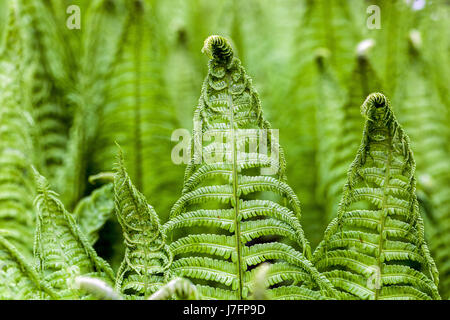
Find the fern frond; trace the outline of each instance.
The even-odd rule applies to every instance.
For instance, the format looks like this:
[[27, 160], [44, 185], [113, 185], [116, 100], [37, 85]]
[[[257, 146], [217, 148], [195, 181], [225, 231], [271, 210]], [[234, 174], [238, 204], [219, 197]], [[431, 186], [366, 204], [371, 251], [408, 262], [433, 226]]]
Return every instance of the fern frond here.
[[438, 279], [437, 270], [424, 238], [424, 229], [415, 192], [415, 164], [408, 137], [398, 123], [385, 96], [379, 92], [369, 95], [361, 107], [361, 111], [366, 120], [362, 141], [355, 159], [349, 169], [346, 183], [337, 216], [328, 226], [323, 240], [314, 253], [314, 264], [344, 295], [361, 299], [439, 299], [437, 288]]
[[104, 223], [114, 215], [114, 201], [113, 184], [109, 183], [93, 191], [91, 195], [80, 200], [75, 208], [73, 213], [81, 230], [87, 237], [91, 245], [94, 245], [97, 241], [99, 237], [98, 231], [104, 226]]
[[[158, 194], [159, 201], [155, 205], [155, 209], [165, 215], [169, 212], [171, 206], [176, 199], [174, 189], [182, 175], [182, 169], [171, 161], [171, 156], [172, 143], [170, 139], [172, 131], [179, 127], [175, 106], [170, 103], [169, 93], [173, 90], [170, 83], [165, 84], [163, 76], [165, 62], [164, 61], [163, 40], [157, 36], [160, 26], [153, 20], [158, 19], [153, 7], [144, 1], [126, 1], [125, 14], [126, 18], [125, 27], [122, 43], [109, 80], [106, 89], [105, 105], [101, 112], [98, 135], [95, 140], [96, 151], [93, 157], [93, 166], [96, 171], [111, 170], [114, 165], [116, 150], [115, 142], [119, 143], [127, 155], [126, 166], [130, 176], [139, 190], [148, 198], [153, 198]], [[164, 222], [168, 216], [161, 216]], [[161, 172], [165, 173], [163, 178]]]
[[71, 119], [71, 112], [66, 94], [72, 80], [69, 75], [70, 59], [60, 31], [51, 13], [42, 0], [35, 0], [27, 1], [17, 0], [20, 14], [21, 31], [23, 35], [24, 45], [24, 62], [26, 71], [23, 75], [23, 84], [24, 90], [29, 99], [31, 113], [35, 121], [35, 139], [37, 154], [35, 165], [53, 181], [56, 173], [63, 163], [68, 137], [68, 130]]
[[49, 189], [49, 185], [45, 178], [36, 171], [35, 174], [37, 189], [37, 196], [35, 200], [35, 204], [37, 209], [37, 218], [35, 242], [35, 255], [38, 265], [38, 271], [42, 274], [43, 278], [49, 282], [54, 289], [59, 290], [62, 297], [70, 298], [74, 293], [68, 286], [68, 281], [77, 275], [85, 275], [97, 277], [105, 280], [108, 282], [112, 282], [114, 278], [113, 272], [107, 263], [99, 257], [89, 243], [86, 237], [81, 231], [76, 223], [73, 215], [66, 211], [66, 210], [55, 192]]
[[35, 154], [32, 139], [32, 129], [33, 121], [29, 106], [26, 102], [26, 94], [22, 86], [24, 69], [20, 59], [24, 57], [24, 38], [20, 26], [20, 11], [17, 1], [9, 2], [8, 21], [0, 51], [0, 167], [0, 234], [9, 240], [28, 258], [32, 256], [32, 242], [34, 230], [34, 216], [33, 203], [34, 189], [30, 175], [30, 168]]
[[411, 138], [411, 144], [417, 164], [417, 181], [418, 191], [421, 196], [430, 199], [430, 209], [424, 217], [429, 226], [433, 228], [430, 240], [432, 252], [437, 262], [442, 279], [440, 286], [442, 297], [450, 297], [450, 281], [448, 275], [450, 271], [450, 251], [448, 247], [450, 243], [448, 236], [450, 229], [450, 167], [449, 162], [450, 150], [448, 146], [448, 118], [450, 114], [440, 99], [438, 89], [433, 81], [430, 64], [424, 55], [424, 49], [420, 44], [420, 33], [412, 32], [410, 39], [410, 45], [409, 58], [410, 66], [403, 76], [407, 85], [400, 87], [397, 94], [399, 117]]
[[[298, 220], [300, 216], [300, 204], [296, 195], [286, 182], [284, 154], [273, 132], [269, 131], [270, 125], [263, 117], [258, 95], [227, 40], [214, 34], [206, 39], [202, 51], [210, 57], [208, 74], [204, 82], [198, 106], [194, 113], [194, 124], [191, 159], [185, 173], [185, 181], [182, 195], [172, 208], [169, 221], [163, 227], [174, 239], [170, 246], [175, 258], [170, 270], [174, 275], [191, 279], [198, 289], [201, 296], [213, 299], [246, 299], [251, 293], [252, 269], [266, 261], [283, 261], [287, 271], [285, 277], [272, 277], [270, 285], [306, 286], [320, 295], [333, 295], [333, 288], [308, 260], [310, 256], [310, 247]], [[256, 140], [259, 151], [251, 150], [250, 143]], [[206, 137], [210, 134], [215, 134], [215, 140], [208, 143]], [[261, 138], [257, 135], [267, 129], [267, 135]], [[271, 165], [275, 165], [275, 170], [266, 172]], [[263, 143], [267, 143], [267, 154], [263, 150]], [[180, 236], [179, 230], [187, 232]]]
[[321, 182], [322, 187], [326, 193], [326, 217], [328, 222], [336, 216], [340, 196], [346, 180], [346, 169], [349, 163], [351, 162], [360, 142], [360, 133], [363, 127], [363, 120], [360, 114], [359, 108], [360, 102], [372, 92], [380, 89], [381, 85], [376, 72], [372, 66], [369, 54], [369, 50], [374, 44], [373, 39], [365, 39], [358, 44], [354, 61], [354, 65], [344, 104], [336, 110], [336, 116], [331, 120], [338, 124], [334, 133], [338, 141], [330, 141], [335, 145], [329, 146], [333, 149], [328, 150], [328, 162], [326, 174]]
[[119, 159], [119, 163], [115, 173], [114, 188], [116, 210], [116, 214], [119, 222], [122, 227], [125, 244], [126, 246], [124, 259], [119, 269], [116, 280], [116, 290], [122, 292], [130, 297], [147, 297], [159, 289], [170, 277], [168, 269], [172, 261], [172, 255], [169, 246], [165, 244], [166, 238], [161, 229], [159, 218], [153, 208], [147, 202], [143, 194], [139, 192], [133, 184], [125, 169], [123, 162], [122, 154], [120, 152]]
[[40, 279], [38, 274], [34, 268], [30, 265], [28, 263], [23, 255], [7, 240], [2, 236], [0, 236], [0, 300], [7, 300], [30, 299], [46, 299], [48, 298], [55, 299], [59, 296], [51, 289], [49, 285]]

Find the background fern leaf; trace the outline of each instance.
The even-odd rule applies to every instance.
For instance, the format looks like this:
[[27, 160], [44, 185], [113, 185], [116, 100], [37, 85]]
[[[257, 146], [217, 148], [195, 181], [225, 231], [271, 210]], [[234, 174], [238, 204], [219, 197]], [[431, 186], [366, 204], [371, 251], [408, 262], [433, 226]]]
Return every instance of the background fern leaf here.
[[58, 296], [50, 287], [48, 283], [46, 283], [40, 279], [38, 274], [21, 253], [7, 240], [4, 237], [0, 236], [0, 299], [5, 300], [36, 299], [42, 299], [49, 298], [56, 299]]

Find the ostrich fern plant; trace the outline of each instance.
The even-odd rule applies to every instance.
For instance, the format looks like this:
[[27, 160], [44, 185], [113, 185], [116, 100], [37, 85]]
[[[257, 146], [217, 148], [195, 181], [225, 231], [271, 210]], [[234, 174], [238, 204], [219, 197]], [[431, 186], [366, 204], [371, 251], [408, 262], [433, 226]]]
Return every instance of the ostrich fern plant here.
[[[449, 174], [447, 141], [450, 134], [448, 92], [448, 3], [444, 0], [429, 1], [373, 0], [381, 9], [381, 29], [366, 29], [365, 0], [287, 0], [279, 2], [224, 0], [173, 0], [0, 0], [0, 299], [403, 299], [448, 299], [449, 283]], [[178, 127], [194, 130], [191, 138], [181, 141], [186, 172], [171, 159], [175, 153], [170, 140]], [[67, 24], [69, 6], [80, 6], [80, 29], [73, 29]], [[210, 59], [207, 65], [198, 51], [205, 38], [214, 31], [227, 36], [208, 36], [202, 50]], [[390, 95], [398, 123], [388, 101], [382, 94], [368, 94], [381, 90]], [[358, 108], [366, 95], [362, 118]], [[412, 31], [408, 44], [407, 34], [411, 26], [421, 31]], [[427, 247], [436, 261], [440, 279]], [[258, 79], [254, 84], [246, 72]], [[196, 106], [196, 92], [202, 90]]]

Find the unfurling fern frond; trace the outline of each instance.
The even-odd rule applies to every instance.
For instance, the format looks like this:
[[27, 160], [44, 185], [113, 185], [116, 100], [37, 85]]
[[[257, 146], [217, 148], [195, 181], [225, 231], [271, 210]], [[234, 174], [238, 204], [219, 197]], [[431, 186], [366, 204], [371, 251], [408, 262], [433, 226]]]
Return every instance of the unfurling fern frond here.
[[57, 299], [57, 294], [45, 282], [40, 279], [38, 274], [34, 268], [27, 262], [22, 254], [7, 240], [4, 237], [0, 236], [0, 300], [43, 299], [48, 298]]
[[126, 246], [124, 259], [118, 271], [116, 281], [116, 290], [124, 293], [130, 298], [143, 298], [149, 296], [159, 289], [169, 278], [169, 274], [168, 269], [172, 261], [172, 256], [168, 246], [165, 241], [165, 234], [162, 232], [158, 216], [153, 208], [147, 202], [144, 196], [136, 189], [126, 171], [123, 162], [122, 154], [120, 153], [118, 166], [116, 170], [114, 185], [114, 189], [116, 209], [116, 214], [119, 222], [122, 227], [125, 244]]
[[[203, 84], [198, 106], [194, 114], [194, 124], [190, 162], [186, 169], [182, 195], [172, 208], [170, 219], [164, 226], [164, 230], [171, 233], [174, 240], [169, 246], [175, 258], [170, 269], [174, 275], [188, 278], [193, 281], [203, 299], [244, 299], [250, 297], [254, 268], [262, 262], [271, 261], [266, 280], [269, 293], [276, 299], [290, 299], [294, 298], [313, 299], [325, 295], [333, 295], [332, 285], [309, 263], [310, 248], [299, 222], [300, 212], [300, 201], [286, 182], [284, 153], [277, 141], [276, 131], [270, 131], [270, 125], [263, 117], [259, 97], [239, 60], [235, 57], [229, 42], [223, 37], [214, 35], [207, 38], [202, 51], [210, 57], [208, 74]], [[186, 236], [178, 236], [179, 229], [184, 229]]]
[[330, 224], [326, 231], [324, 239], [314, 253], [314, 265], [341, 291], [344, 298], [373, 299], [439, 299], [437, 288], [438, 277], [436, 268], [424, 238], [424, 229], [415, 192], [415, 163], [409, 144], [409, 139], [394, 116], [387, 98], [378, 92], [368, 96], [361, 108], [362, 113], [366, 120], [362, 141], [355, 159], [349, 169], [347, 181], [337, 216]]
[[278, 95], [278, 101], [283, 101], [283, 112], [278, 112], [276, 106], [270, 110], [272, 123], [277, 123], [284, 133], [281, 138], [284, 146], [290, 150], [287, 154], [287, 170], [292, 188], [301, 196], [303, 211], [302, 224], [313, 248], [317, 246], [321, 239], [318, 235], [322, 234], [326, 224], [321, 222], [324, 210], [322, 200], [316, 198], [317, 180], [318, 172], [323, 168], [318, 168], [317, 153], [317, 147], [320, 143], [320, 139], [315, 133], [319, 131], [322, 124], [316, 122], [320, 115], [315, 115], [321, 103], [317, 98], [317, 86], [319, 74], [315, 64], [315, 54], [319, 48], [325, 48], [329, 53], [329, 62], [336, 72], [336, 79], [342, 84], [347, 84], [353, 57], [353, 48], [360, 39], [360, 28], [356, 22], [361, 16], [362, 2], [358, 1], [351, 2], [343, 0], [310, 0], [303, 2], [304, 9], [301, 18], [295, 20], [298, 25], [295, 33], [291, 56], [288, 66], [287, 83], [279, 88], [270, 90], [270, 95]]
[[41, 274], [44, 280], [48, 281], [54, 289], [58, 290], [62, 298], [72, 298], [79, 295], [72, 290], [71, 280], [73, 282], [75, 276], [82, 275], [101, 278], [112, 284], [114, 277], [113, 272], [107, 263], [99, 257], [89, 243], [86, 237], [81, 231], [76, 223], [73, 215], [66, 211], [66, 210], [54, 191], [50, 190], [46, 179], [37, 172], [35, 172], [38, 195], [35, 200], [35, 204], [37, 208], [37, 216], [35, 246], [35, 256], [37, 260], [38, 270]]
[[97, 241], [99, 237], [99, 232], [109, 218], [113, 217], [114, 213], [114, 201], [113, 184], [109, 183], [93, 191], [91, 195], [80, 200], [74, 210], [74, 215], [76, 218], [81, 230], [87, 237], [91, 245], [94, 245]]

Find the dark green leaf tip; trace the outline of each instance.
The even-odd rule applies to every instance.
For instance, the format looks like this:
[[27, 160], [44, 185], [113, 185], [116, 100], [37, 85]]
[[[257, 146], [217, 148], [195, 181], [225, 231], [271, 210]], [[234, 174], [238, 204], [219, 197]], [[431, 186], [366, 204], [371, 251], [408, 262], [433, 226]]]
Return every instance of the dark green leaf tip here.
[[202, 53], [206, 54], [209, 58], [218, 60], [229, 61], [231, 60], [234, 54], [230, 42], [225, 38], [221, 36], [217, 35], [211, 35], [204, 41], [204, 45], [202, 49]]

